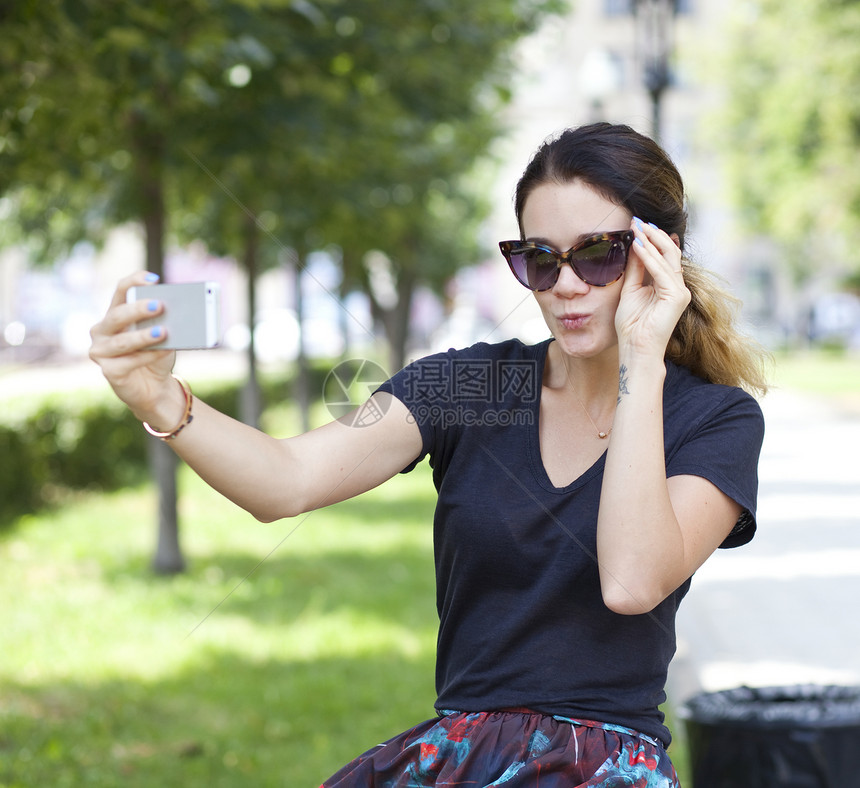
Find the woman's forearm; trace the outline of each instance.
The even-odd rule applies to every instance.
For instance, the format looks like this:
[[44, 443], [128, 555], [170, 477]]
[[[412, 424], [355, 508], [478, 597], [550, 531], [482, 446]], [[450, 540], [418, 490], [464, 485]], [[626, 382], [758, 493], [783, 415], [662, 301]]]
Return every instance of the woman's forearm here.
[[264, 434], [213, 409], [200, 399], [193, 397], [188, 410], [187, 397], [179, 383], [168, 385], [162, 394], [144, 409], [139, 407], [134, 410], [135, 415], [153, 432], [171, 436], [167, 440], [172, 449], [207, 483], [226, 497], [261, 520], [268, 521], [301, 512], [301, 497], [284, 489], [298, 479], [298, 469], [285, 443]]
[[607, 605], [618, 613], [641, 613], [651, 609], [673, 590], [672, 584], [683, 561], [683, 540], [669, 495], [665, 470], [662, 406], [665, 366], [662, 360], [621, 363], [618, 402], [604, 473], [597, 529], [597, 550], [603, 594]]
[[[175, 452], [210, 486], [260, 520], [266, 522], [292, 516], [340, 501], [370, 489], [398, 472], [418, 455], [420, 448], [420, 435], [416, 426], [406, 418], [404, 405], [389, 395], [376, 394], [386, 400], [379, 410], [386, 414], [373, 425], [351, 426], [348, 420], [331, 423], [292, 438], [276, 439], [223, 414], [196, 398], [193, 402], [192, 421], [168, 442]], [[161, 432], [171, 430], [184, 413], [184, 398], [178, 385], [149, 412], [136, 412], [137, 416]]]
[[221, 413], [195, 397], [193, 408], [193, 422], [170, 441], [171, 447], [207, 484], [263, 522], [296, 515], [309, 508], [302, 494], [301, 465], [291, 452], [287, 441], [278, 440]]

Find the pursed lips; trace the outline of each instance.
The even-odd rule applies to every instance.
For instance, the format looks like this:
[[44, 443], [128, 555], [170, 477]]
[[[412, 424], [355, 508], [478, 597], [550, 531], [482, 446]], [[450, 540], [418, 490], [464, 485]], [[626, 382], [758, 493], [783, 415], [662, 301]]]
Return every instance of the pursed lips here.
[[583, 328], [590, 318], [589, 314], [574, 313], [576, 314], [567, 314], [556, 317], [559, 323], [566, 328], [571, 329]]

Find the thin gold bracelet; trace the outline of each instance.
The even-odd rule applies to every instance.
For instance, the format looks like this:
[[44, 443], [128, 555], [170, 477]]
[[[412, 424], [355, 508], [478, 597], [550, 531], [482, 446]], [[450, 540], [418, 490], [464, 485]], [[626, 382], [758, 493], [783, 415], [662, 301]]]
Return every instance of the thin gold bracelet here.
[[143, 426], [149, 434], [166, 442], [176, 437], [193, 420], [192, 409], [193, 396], [189, 385], [184, 379], [177, 375], [171, 373], [172, 377], [179, 383], [182, 388], [185, 399], [185, 411], [179, 424], [174, 430], [167, 432], [160, 432], [153, 429], [147, 422], [143, 422]]

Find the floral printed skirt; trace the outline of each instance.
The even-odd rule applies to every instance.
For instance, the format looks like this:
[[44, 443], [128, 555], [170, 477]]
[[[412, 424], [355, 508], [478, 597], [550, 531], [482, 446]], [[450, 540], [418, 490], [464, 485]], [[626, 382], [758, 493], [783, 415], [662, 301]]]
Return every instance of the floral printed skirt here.
[[606, 723], [544, 715], [524, 708], [489, 712], [444, 712], [440, 717], [428, 720], [361, 755], [323, 783], [319, 788], [434, 788], [438, 786], [467, 786], [476, 788], [681, 788], [674, 769], [663, 747], [658, 741], [630, 729]]

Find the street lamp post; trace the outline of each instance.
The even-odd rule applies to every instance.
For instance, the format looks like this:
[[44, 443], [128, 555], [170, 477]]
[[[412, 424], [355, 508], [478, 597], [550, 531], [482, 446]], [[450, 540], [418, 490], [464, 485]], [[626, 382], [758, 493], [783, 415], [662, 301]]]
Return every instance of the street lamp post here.
[[669, 60], [672, 53], [674, 20], [677, 9], [677, 0], [632, 0], [636, 32], [637, 48], [645, 86], [651, 99], [652, 117], [652, 136], [659, 140], [662, 129], [662, 101], [663, 95], [671, 80]]

